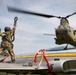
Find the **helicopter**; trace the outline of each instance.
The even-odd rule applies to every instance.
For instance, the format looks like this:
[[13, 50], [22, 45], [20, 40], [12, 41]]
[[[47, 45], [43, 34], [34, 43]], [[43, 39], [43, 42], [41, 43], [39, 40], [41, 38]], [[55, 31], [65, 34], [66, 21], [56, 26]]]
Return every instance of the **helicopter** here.
[[73, 29], [69, 24], [68, 18], [76, 14], [76, 12], [73, 13], [64, 17], [51, 15], [44, 14], [31, 11], [27, 10], [24, 10], [16, 8], [10, 7], [9, 6], [7, 7], [9, 12], [13, 12], [25, 14], [34, 15], [43, 17], [48, 18], [56, 18], [60, 19], [60, 26], [59, 24], [58, 28], [55, 29], [55, 32], [56, 38], [53, 39], [55, 39], [55, 43], [59, 45], [64, 44], [70, 44], [76, 47], [76, 30]]

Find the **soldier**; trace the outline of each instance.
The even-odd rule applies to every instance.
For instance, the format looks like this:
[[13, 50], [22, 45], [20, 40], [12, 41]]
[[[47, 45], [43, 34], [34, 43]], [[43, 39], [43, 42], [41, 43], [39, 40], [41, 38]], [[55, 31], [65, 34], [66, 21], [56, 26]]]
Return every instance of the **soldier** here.
[[2, 33], [0, 30], [0, 35], [2, 38], [1, 47], [3, 51], [6, 50], [7, 50], [11, 57], [12, 64], [13, 63], [15, 63], [15, 58], [13, 49], [12, 44], [12, 40], [11, 36], [12, 38], [14, 31], [15, 33], [16, 28], [16, 24], [18, 19], [16, 16], [14, 19], [14, 27], [12, 29], [9, 27], [5, 27], [4, 31], [6, 31]]

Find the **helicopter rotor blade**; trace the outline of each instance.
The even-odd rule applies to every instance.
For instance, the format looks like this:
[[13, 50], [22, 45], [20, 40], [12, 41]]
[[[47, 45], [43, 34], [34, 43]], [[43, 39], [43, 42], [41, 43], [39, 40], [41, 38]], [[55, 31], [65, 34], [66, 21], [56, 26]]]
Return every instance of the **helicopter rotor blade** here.
[[7, 8], [9, 12], [13, 12], [20, 13], [33, 15], [40, 16], [48, 18], [54, 18], [52, 17], [61, 18], [59, 15], [59, 17], [57, 16], [44, 14], [40, 13], [34, 12], [28, 10], [24, 10], [16, 8], [10, 7], [8, 6]]
[[65, 18], [69, 18], [71, 16], [75, 15], [76, 13], [75, 11], [73, 14], [65, 16], [67, 17]]

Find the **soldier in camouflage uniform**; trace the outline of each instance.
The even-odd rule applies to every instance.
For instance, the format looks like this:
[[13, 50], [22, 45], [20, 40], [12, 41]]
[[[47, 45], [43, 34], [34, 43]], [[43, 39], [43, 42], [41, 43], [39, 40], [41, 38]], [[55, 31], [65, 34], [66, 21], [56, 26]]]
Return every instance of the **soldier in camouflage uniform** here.
[[11, 57], [11, 61], [14, 63], [15, 63], [15, 59], [14, 52], [12, 46], [12, 41], [11, 37], [15, 31], [16, 29], [16, 25], [18, 18], [16, 16], [14, 19], [14, 27], [12, 29], [9, 27], [5, 27], [4, 31], [6, 31], [2, 33], [0, 30], [0, 35], [2, 38], [1, 46], [2, 50], [7, 50]]

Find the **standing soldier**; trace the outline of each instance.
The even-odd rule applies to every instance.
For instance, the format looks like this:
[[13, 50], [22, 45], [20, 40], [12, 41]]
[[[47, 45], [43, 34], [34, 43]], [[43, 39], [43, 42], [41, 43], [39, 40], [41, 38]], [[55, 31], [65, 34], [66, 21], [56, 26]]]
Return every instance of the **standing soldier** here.
[[12, 44], [13, 46], [12, 41], [12, 37], [16, 29], [16, 26], [18, 18], [16, 16], [14, 19], [14, 27], [12, 29], [9, 27], [5, 27], [4, 31], [6, 31], [2, 33], [0, 30], [0, 35], [2, 38], [1, 47], [3, 51], [6, 50], [7, 50], [11, 57], [12, 64], [13, 63], [15, 63], [15, 58], [13, 49]]

